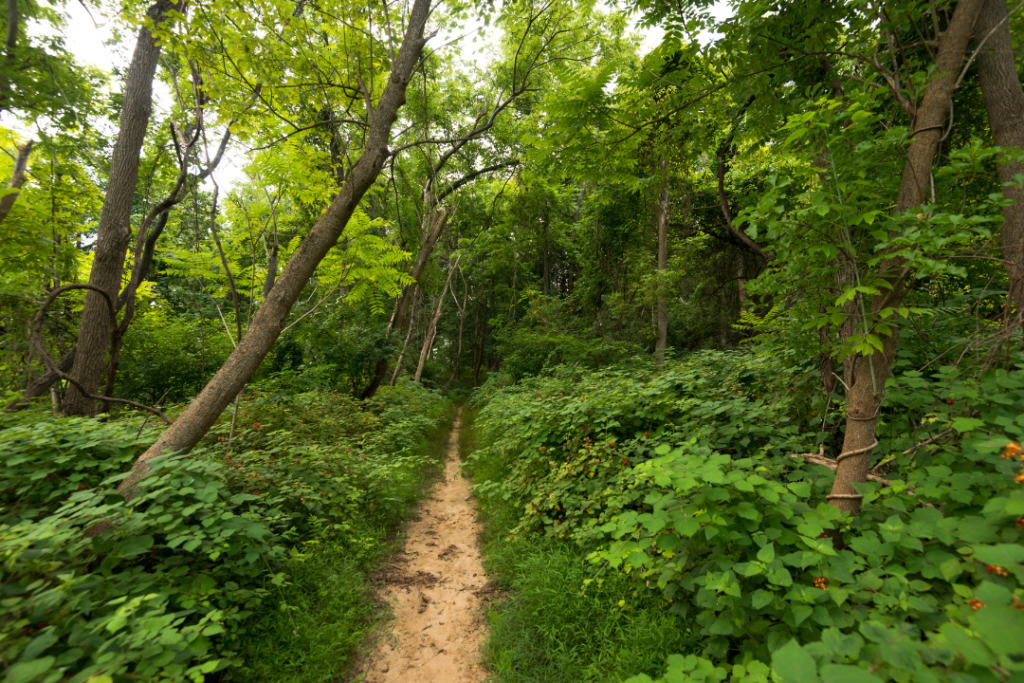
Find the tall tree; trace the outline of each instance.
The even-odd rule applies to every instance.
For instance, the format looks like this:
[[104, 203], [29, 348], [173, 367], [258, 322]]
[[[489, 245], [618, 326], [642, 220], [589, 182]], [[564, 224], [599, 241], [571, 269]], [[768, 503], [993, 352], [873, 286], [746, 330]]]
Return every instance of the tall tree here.
[[147, 461], [165, 453], [187, 451], [199, 441], [249, 380], [282, 331], [294, 303], [319, 264], [338, 241], [363, 197], [377, 178], [390, 154], [388, 144], [392, 127], [406, 98], [406, 88], [421, 57], [425, 43], [424, 28], [430, 12], [430, 0], [415, 0], [410, 10], [407, 27], [399, 50], [392, 63], [391, 73], [375, 107], [368, 106], [365, 146], [362, 154], [352, 167], [344, 184], [289, 261], [256, 314], [247, 333], [214, 376], [180, 416], [136, 462], [131, 475], [122, 482], [118, 490], [129, 495], [134, 486], [151, 469]]
[[[935, 66], [922, 99], [916, 110], [912, 137], [901, 178], [895, 212], [901, 214], [919, 206], [927, 200], [935, 155], [943, 136], [960, 73], [984, 0], [960, 0], [953, 12], [946, 30], [940, 34]], [[899, 337], [897, 323], [881, 324], [876, 322], [875, 331], [881, 342], [882, 349], [876, 353], [865, 354], [856, 359], [848, 391], [846, 430], [832, 491], [828, 497], [829, 502], [844, 512], [859, 514], [862, 497], [853, 484], [866, 482], [871, 463], [871, 454], [877, 445], [876, 430], [888, 378], [895, 358]], [[871, 298], [870, 313], [876, 321], [884, 311], [902, 306], [909, 272], [901, 258], [888, 258], [880, 267], [880, 277], [886, 284], [886, 288]]]
[[1024, 314], [1024, 192], [1015, 177], [1024, 174], [1024, 93], [1016, 64], [1010, 27], [1010, 18], [1007, 0], [985, 0], [979, 16], [975, 34], [979, 77], [994, 145], [1010, 149], [1011, 157], [1001, 159], [998, 167], [999, 179], [1003, 186], [1003, 196], [1012, 202], [1003, 209], [1002, 248], [1009, 281], [1009, 302], [1016, 308], [1018, 315]]
[[96, 401], [88, 396], [95, 394], [102, 377], [114, 322], [109, 317], [107, 307], [118, 295], [126, 256], [132, 234], [130, 216], [135, 194], [141, 149], [148, 129], [152, 107], [152, 84], [161, 50], [153, 31], [160, 28], [175, 5], [171, 0], [160, 0], [150, 6], [146, 14], [149, 24], [140, 29], [126, 79], [118, 136], [113, 149], [106, 193], [97, 230], [96, 243], [89, 279], [90, 289], [86, 294], [71, 375], [89, 395], [74, 386], [70, 389], [63, 406], [64, 415], [96, 415]]

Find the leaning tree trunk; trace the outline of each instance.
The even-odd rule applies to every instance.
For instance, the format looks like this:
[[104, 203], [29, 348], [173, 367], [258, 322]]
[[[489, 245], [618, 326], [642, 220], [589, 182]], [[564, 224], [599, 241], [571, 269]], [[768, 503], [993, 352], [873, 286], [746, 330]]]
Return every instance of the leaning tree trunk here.
[[667, 344], [667, 329], [668, 325], [667, 302], [667, 296], [665, 279], [667, 268], [667, 239], [669, 196], [669, 176], [667, 159], [663, 158], [661, 162], [662, 182], [659, 205], [657, 229], [658, 242], [657, 254], [657, 339], [655, 347], [656, 363], [663, 364], [665, 357], [665, 348]]
[[395, 386], [402, 369], [406, 353], [414, 327], [415, 321], [416, 310], [418, 302], [421, 297], [417, 296], [414, 300], [412, 306], [409, 323], [407, 327], [407, 331], [401, 351], [397, 360], [395, 368], [390, 381], [390, 385]]
[[436, 328], [443, 311], [444, 300], [446, 292], [450, 286], [452, 276], [458, 265], [458, 260], [462, 257], [457, 257], [455, 264], [451, 267], [449, 274], [441, 291], [436, 311], [430, 320], [426, 330], [414, 378], [414, 382], [420, 382], [427, 358], [428, 357], [436, 332]]
[[136, 462], [131, 475], [123, 481], [118, 490], [130, 498], [134, 486], [150, 469], [148, 461], [162, 454], [183, 452], [195, 446], [252, 376], [280, 334], [295, 301], [324, 257], [337, 242], [362, 198], [375, 181], [389, 155], [388, 140], [398, 111], [405, 102], [407, 85], [421, 56], [424, 44], [423, 29], [430, 11], [430, 0], [415, 0], [409, 15], [409, 23], [391, 73], [376, 109], [370, 112], [364, 152], [352, 168], [346, 182], [290, 260], [255, 316], [247, 333], [216, 374], [182, 414]]
[[[141, 148], [147, 132], [152, 106], [152, 84], [161, 49], [151, 31], [144, 26], [140, 31], [127, 75], [117, 141], [113, 149], [107, 188], [101, 213], [89, 284], [108, 294], [111, 301], [117, 296], [131, 234], [130, 215], [134, 198]], [[90, 289], [86, 294], [71, 376], [90, 394], [96, 394], [103, 372], [110, 338], [114, 323], [109, 316], [104, 295]], [[96, 401], [87, 397], [74, 386], [70, 386], [63, 407], [65, 415], [96, 415]], [[170, 0], [159, 0], [149, 8], [147, 15], [158, 27], [174, 5]]]
[[[918, 109], [911, 143], [908, 149], [895, 211], [903, 213], [924, 203], [929, 186], [934, 158], [944, 132], [955, 86], [974, 27], [984, 0], [962, 0], [957, 4], [947, 29], [941, 36], [935, 70]], [[875, 328], [875, 332], [882, 342], [882, 351], [855, 359], [848, 395], [848, 409], [843, 450], [839, 456], [835, 482], [827, 501], [845, 513], [859, 514], [862, 497], [852, 484], [866, 482], [873, 450], [878, 444], [875, 434], [884, 392], [898, 344], [898, 329], [895, 322], [896, 315], [888, 318], [889, 332]], [[872, 297], [871, 312], [875, 320], [883, 309], [901, 306], [905, 291], [905, 274], [902, 260], [891, 258], [881, 263], [880, 274], [892, 288]]]
[[[981, 87], [995, 146], [1024, 150], [1024, 92], [1016, 65], [1009, 23], [1008, 4], [1006, 0], [985, 0], [979, 16], [975, 36], [977, 40], [988, 38], [979, 50], [978, 67]], [[1002, 247], [1009, 280], [1010, 301], [1020, 316], [1024, 310], [1024, 194], [1019, 183], [1014, 182], [1014, 175], [1024, 174], [1024, 163], [1018, 161], [1013, 163], [998, 163], [998, 169], [1004, 197], [1014, 202], [1003, 208]]]
[[[419, 286], [419, 282], [435, 246], [451, 215], [449, 209], [443, 208], [429, 214], [431, 223], [425, 234], [421, 249], [410, 273], [413, 282], [406, 287], [398, 299], [389, 326], [389, 334], [399, 333], [408, 326], [408, 311]], [[377, 362], [371, 382], [361, 393], [360, 398], [365, 399], [370, 398], [374, 395], [386, 376], [390, 361], [390, 354]]]

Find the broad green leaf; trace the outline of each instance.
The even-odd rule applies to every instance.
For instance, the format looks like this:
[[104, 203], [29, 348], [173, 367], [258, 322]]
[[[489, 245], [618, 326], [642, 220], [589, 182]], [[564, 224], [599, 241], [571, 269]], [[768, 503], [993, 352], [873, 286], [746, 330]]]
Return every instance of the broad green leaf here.
[[781, 679], [782, 683], [813, 683], [818, 680], [817, 675], [817, 667], [813, 658], [799, 645], [795, 639], [791, 639], [787, 644], [772, 653], [772, 670]]

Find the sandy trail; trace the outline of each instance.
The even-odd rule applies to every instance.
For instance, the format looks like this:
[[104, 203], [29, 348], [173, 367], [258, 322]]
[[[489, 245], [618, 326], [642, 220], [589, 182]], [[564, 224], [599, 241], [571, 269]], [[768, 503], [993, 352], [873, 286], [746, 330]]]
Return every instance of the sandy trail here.
[[393, 634], [378, 645], [364, 662], [365, 682], [370, 683], [476, 683], [485, 679], [485, 670], [480, 664], [480, 646], [484, 635], [485, 617], [481, 614], [482, 598], [492, 591], [482, 566], [477, 542], [479, 529], [468, 482], [461, 475], [458, 442], [461, 420], [461, 407], [453, 424], [447, 451], [444, 474], [406, 529], [406, 543], [388, 569], [384, 597], [394, 605]]

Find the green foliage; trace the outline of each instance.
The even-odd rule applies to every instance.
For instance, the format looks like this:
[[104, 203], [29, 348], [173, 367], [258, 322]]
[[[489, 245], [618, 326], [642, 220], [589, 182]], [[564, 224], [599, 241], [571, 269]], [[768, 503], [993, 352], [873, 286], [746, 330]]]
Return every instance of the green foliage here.
[[[1024, 559], [1022, 525], [1024, 498], [1012, 443], [1024, 435], [1024, 362], [1011, 360], [1012, 371], [939, 368], [929, 375], [907, 370], [890, 381], [891, 414], [879, 430], [893, 456], [889, 483], [857, 485], [865, 495], [861, 516], [841, 519], [838, 509], [824, 502], [834, 478], [827, 469], [788, 457], [821, 441], [803, 424], [824, 403], [804, 380], [795, 384], [789, 360], [736, 353], [697, 353], [662, 368], [641, 365], [526, 380], [511, 387], [486, 387], [477, 399], [484, 445], [470, 460], [484, 472], [475, 488], [486, 506], [508, 506], [503, 523], [516, 542], [530, 547], [533, 534], [570, 541], [594, 563], [588, 582], [608, 574], [632, 578], [632, 590], [644, 601], [677, 618], [686, 642], [676, 650], [693, 655], [668, 659], [664, 680], [794, 681], [839, 680], [958, 680], [961, 674], [999, 681], [1024, 668], [1019, 645], [1024, 634]], [[947, 440], [909, 455], [899, 455], [908, 445], [948, 430]], [[540, 551], [549, 561], [564, 549]], [[846, 547], [833, 547], [833, 536], [842, 537]], [[786, 668], [803, 657], [804, 669]]]
[[598, 339], [587, 339], [570, 333], [546, 331], [537, 327], [524, 327], [509, 331], [500, 338], [497, 351], [503, 356], [502, 373], [517, 381], [528, 376], [539, 375], [559, 365], [564, 365], [582, 369], [591, 369], [620, 362], [628, 357], [639, 356], [641, 348], [628, 342], [610, 342]]
[[[664, 610], [659, 601], [640, 591], [624, 574], [610, 573], [595, 581], [584, 551], [549, 539], [541, 539], [510, 533], [518, 522], [518, 510], [498, 496], [481, 499], [481, 514], [486, 523], [484, 539], [487, 569], [499, 586], [510, 593], [491, 614], [490, 633], [485, 652], [499, 681], [601, 681], [622, 678], [641, 670], [656, 675], [663, 672], [666, 655], [684, 647], [688, 643], [681, 618]], [[465, 466], [473, 481], [479, 484], [501, 476], [508, 466], [493, 450], [472, 458]], [[474, 420], [475, 410], [464, 408], [460, 447], [462, 453], [473, 453], [479, 436]]]
[[[111, 489], [155, 434], [130, 418], [105, 423], [77, 419], [41, 420], [32, 412], [7, 417], [0, 439], [0, 474], [6, 486], [0, 496], [0, 544], [4, 615], [0, 625], [14, 681], [135, 677], [147, 680], [202, 680], [211, 673], [251, 681], [265, 675], [268, 652], [284, 642], [294, 653], [309, 647], [331, 655], [312, 669], [305, 658], [271, 670], [309, 671], [305, 680], [331, 680], [372, 623], [373, 608], [365, 593], [365, 575], [381, 555], [384, 532], [407, 514], [440, 450], [424, 453], [428, 440], [441, 443], [443, 403], [437, 395], [411, 384], [386, 389], [373, 403], [361, 404], [323, 391], [292, 395], [271, 381], [250, 393], [243, 419], [264, 421], [238, 425], [229, 443], [230, 412], [201, 446], [186, 457], [160, 457], [130, 502]], [[331, 602], [309, 610], [328, 585], [338, 589]], [[334, 636], [329, 642], [309, 621], [319, 615]]]

